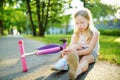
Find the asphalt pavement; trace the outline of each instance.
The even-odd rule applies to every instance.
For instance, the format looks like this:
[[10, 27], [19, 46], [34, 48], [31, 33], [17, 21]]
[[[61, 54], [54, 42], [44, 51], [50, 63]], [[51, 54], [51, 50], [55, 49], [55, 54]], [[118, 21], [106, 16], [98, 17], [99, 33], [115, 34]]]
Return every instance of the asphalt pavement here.
[[[55, 64], [58, 60], [60, 55], [60, 52], [55, 54], [39, 55], [35, 55], [27, 56], [26, 58], [28, 70], [27, 72], [22, 72], [21, 60], [20, 55], [18, 44], [18, 40], [23, 40], [24, 42], [25, 53], [31, 52], [35, 50], [39, 47], [47, 44], [45, 44], [39, 41], [37, 41], [30, 39], [25, 38], [19, 35], [20, 36], [16, 36], [8, 35], [10, 36], [5, 36], [0, 38], [0, 80], [69, 80], [68, 72], [61, 71], [61, 72], [54, 71], [50, 70], [50, 67]], [[105, 62], [101, 61], [97, 61], [96, 63], [90, 65], [89, 70], [85, 73], [84, 73], [77, 78], [76, 80], [119, 80], [120, 78], [120, 66], [119, 66]]]

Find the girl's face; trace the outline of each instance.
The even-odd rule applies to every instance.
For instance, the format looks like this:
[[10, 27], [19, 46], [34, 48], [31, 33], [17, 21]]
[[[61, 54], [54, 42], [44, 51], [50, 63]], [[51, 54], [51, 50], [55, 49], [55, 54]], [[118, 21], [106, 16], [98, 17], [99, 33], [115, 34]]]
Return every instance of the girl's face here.
[[89, 22], [88, 19], [87, 19], [84, 17], [79, 15], [79, 17], [78, 15], [75, 19], [75, 24], [76, 26], [79, 30], [80, 31], [82, 32], [86, 30], [88, 26]]

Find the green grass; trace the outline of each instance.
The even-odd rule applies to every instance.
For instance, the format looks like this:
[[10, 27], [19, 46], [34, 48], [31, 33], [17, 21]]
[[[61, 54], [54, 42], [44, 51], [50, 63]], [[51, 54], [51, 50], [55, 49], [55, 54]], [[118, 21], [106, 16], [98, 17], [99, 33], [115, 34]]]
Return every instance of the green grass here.
[[1, 37], [2, 37], [1, 33], [0, 36]]
[[120, 36], [120, 29], [112, 29], [108, 30], [98, 30], [101, 32], [99, 33], [103, 35], [116, 36]]
[[45, 35], [45, 37], [40, 37], [36, 36], [38, 37], [34, 37], [31, 35], [24, 35], [25, 37], [34, 39], [35, 40], [41, 41], [47, 44], [61, 44], [61, 42], [59, 40], [63, 38], [68, 38], [68, 42], [70, 42], [70, 39], [71, 35], [63, 35], [57, 34], [59, 35]]
[[100, 50], [100, 54], [99, 58], [100, 60], [104, 60], [112, 63], [120, 64], [120, 35], [119, 37], [117, 36], [107, 36], [101, 35], [100, 38], [100, 47], [101, 45]]
[[[100, 38], [100, 54], [98, 59], [101, 60], [106, 61], [112, 63], [114, 63], [120, 65], [120, 36], [111, 36], [101, 35]], [[71, 36], [72, 35], [45, 35], [47, 36], [40, 38], [42, 37], [33, 37], [29, 35], [28, 37], [28, 35], [24, 37], [35, 39], [33, 40], [36, 40], [41, 41], [47, 44], [61, 44], [61, 42], [59, 42], [59, 39], [64, 38], [68, 38], [68, 44], [70, 42]]]

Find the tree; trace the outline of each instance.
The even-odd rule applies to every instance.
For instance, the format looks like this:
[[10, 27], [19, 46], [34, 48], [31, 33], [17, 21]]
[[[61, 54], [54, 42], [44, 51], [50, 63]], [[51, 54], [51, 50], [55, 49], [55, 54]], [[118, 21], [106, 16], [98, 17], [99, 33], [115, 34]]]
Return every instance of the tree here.
[[35, 26], [34, 26], [32, 17], [30, 3], [29, 5], [30, 1], [31, 0], [27, 0], [27, 7], [30, 18], [31, 26], [32, 26], [33, 36], [36, 36], [36, 33]]
[[114, 6], [101, 3], [100, 0], [88, 0], [90, 1], [86, 0], [80, 0], [84, 3], [84, 7], [85, 7], [91, 10], [92, 13], [94, 18], [98, 18], [99, 19], [102, 15], [104, 17], [108, 15], [109, 14], [110, 15], [114, 15], [117, 11], [118, 7], [116, 7]]
[[[28, 28], [33, 32], [33, 36], [36, 36], [37, 34], [40, 36], [44, 36], [45, 34], [45, 32], [48, 27], [48, 23], [53, 22], [56, 24], [57, 23], [62, 21], [58, 18], [61, 18], [62, 17], [65, 9], [63, 8], [65, 3], [68, 3], [69, 4], [71, 0], [58, 0], [60, 1], [56, 0], [25, 0], [27, 1], [22, 0], [18, 1], [20, 0], [3, 0], [3, 11], [1, 7], [0, 8], [0, 14], [3, 14], [4, 12], [4, 15], [0, 15], [0, 17], [1, 17], [4, 28], [4, 30], [10, 31], [8, 30], [14, 26], [18, 28], [16, 29], [22, 29], [23, 31], [26, 30], [27, 27], [25, 27], [26, 21], [28, 24], [28, 26], [31, 22], [31, 28]], [[29, 20], [31, 21], [27, 21], [26, 19], [26, 15], [29, 14]], [[37, 32], [38, 29], [38, 33]]]
[[16, 1], [10, 0], [3, 0], [3, 3], [1, 0], [0, 3], [1, 4], [3, 5], [0, 5], [1, 6], [0, 9], [0, 17], [2, 24], [2, 29], [0, 29], [1, 30], [3, 31], [0, 31], [4, 34], [8, 34], [9, 33], [11, 28], [15, 26], [16, 28], [20, 30], [20, 29], [24, 30], [23, 29], [25, 30], [24, 23], [25, 25], [25, 21], [24, 10], [22, 8], [21, 9], [19, 5], [22, 3], [18, 1], [17, 3], [17, 0]]
[[[44, 2], [45, 1], [41, 2], [42, 5], [42, 8], [41, 9], [43, 10], [41, 11], [41, 15], [39, 13], [40, 13], [39, 7], [40, 8], [39, 2], [40, 3], [39, 0], [36, 0], [36, 4], [37, 4], [37, 14], [38, 16], [37, 17], [38, 17], [38, 26], [39, 26], [39, 36], [44, 36], [48, 21], [48, 16], [50, 15], [48, 13], [49, 12], [50, 0], [48, 0], [47, 2]], [[45, 5], [45, 3], [47, 4]], [[46, 9], [45, 8], [46, 8]], [[45, 9], [45, 10], [44, 9]]]
[[0, 18], [1, 16], [0, 23], [0, 34], [3, 35], [4, 34], [3, 31], [3, 15], [2, 17], [3, 11], [3, 6], [4, 0], [1, 0], [0, 5]]
[[61, 14], [63, 14], [64, 10], [63, 7], [65, 2], [66, 4], [66, 2], [70, 3], [70, 1], [68, 0], [69, 1], [61, 0], [60, 1], [54, 0], [42, 0], [41, 2], [38, 0], [36, 0], [36, 10], [37, 16], [38, 20], [37, 18], [38, 22], [39, 34], [39, 36], [44, 36], [45, 34], [45, 32], [48, 27], [48, 23], [50, 22], [54, 22], [54, 23], [58, 21]]

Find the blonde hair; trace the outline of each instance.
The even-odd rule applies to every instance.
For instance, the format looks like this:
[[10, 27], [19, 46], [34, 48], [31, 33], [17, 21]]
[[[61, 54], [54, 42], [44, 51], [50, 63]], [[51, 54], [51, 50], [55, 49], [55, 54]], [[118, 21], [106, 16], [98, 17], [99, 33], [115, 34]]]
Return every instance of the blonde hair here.
[[[86, 18], [87, 20], [88, 18], [89, 24], [88, 22], [88, 26], [86, 30], [87, 34], [86, 35], [88, 43], [91, 39], [93, 34], [92, 31], [93, 28], [94, 30], [92, 17], [90, 10], [86, 9], [88, 8], [83, 8], [85, 9], [82, 9], [76, 12], [74, 16], [74, 18], [79, 17], [77, 16], [82, 16]], [[75, 27], [74, 32], [75, 38], [75, 42], [79, 42], [78, 41], [80, 37], [79, 34], [79, 30]]]

